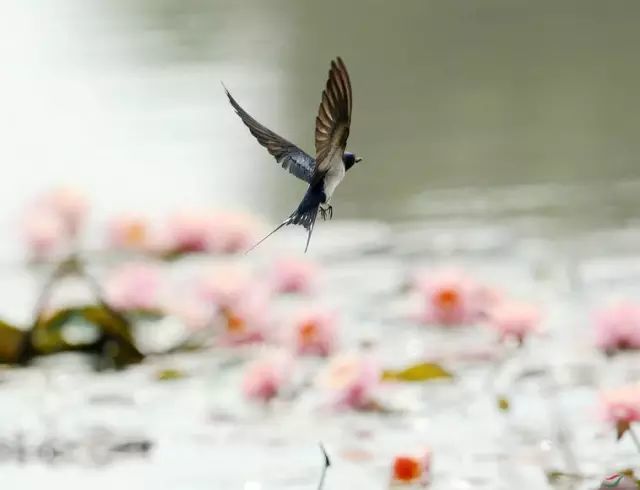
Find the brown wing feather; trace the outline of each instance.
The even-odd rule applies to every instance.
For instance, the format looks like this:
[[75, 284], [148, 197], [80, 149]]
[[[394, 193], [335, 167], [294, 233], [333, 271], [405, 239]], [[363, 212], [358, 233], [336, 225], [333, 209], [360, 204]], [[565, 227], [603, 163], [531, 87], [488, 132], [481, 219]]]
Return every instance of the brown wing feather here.
[[331, 162], [338, 151], [342, 154], [345, 150], [350, 128], [352, 105], [352, 91], [349, 77], [344, 61], [339, 57], [334, 61], [332, 61], [327, 82], [323, 93], [316, 120], [315, 140], [316, 152], [316, 165], [313, 180], [315, 181], [321, 178], [329, 169]]

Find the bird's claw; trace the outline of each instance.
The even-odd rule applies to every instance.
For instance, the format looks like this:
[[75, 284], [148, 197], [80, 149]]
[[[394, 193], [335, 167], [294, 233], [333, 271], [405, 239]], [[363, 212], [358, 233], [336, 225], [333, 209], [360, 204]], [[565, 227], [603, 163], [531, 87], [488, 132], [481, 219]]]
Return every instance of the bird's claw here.
[[331, 220], [333, 216], [333, 211], [332, 206], [328, 205], [330, 206], [324, 207], [320, 207], [320, 209], [321, 215], [323, 220], [326, 220], [328, 215], [328, 219]]

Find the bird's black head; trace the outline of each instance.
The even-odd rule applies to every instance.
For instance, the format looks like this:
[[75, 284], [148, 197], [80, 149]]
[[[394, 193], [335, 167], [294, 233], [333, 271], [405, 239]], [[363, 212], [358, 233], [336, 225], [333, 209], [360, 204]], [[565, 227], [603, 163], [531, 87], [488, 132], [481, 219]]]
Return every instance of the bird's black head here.
[[345, 166], [346, 170], [349, 170], [354, 164], [359, 162], [362, 161], [362, 158], [358, 157], [354, 154], [350, 152], [344, 152], [343, 157], [343, 162]]

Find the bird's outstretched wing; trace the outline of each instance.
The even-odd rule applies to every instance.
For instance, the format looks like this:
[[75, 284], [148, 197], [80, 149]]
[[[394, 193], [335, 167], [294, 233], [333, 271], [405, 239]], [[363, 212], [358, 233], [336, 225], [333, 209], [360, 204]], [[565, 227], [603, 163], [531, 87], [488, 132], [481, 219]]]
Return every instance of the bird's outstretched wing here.
[[232, 106], [243, 122], [249, 129], [251, 133], [261, 145], [265, 147], [281, 166], [295, 176], [304, 181], [310, 183], [314, 172], [315, 164], [315, 160], [309, 155], [295, 145], [281, 137], [258, 122], [241, 107], [225, 87], [225, 91]]
[[349, 76], [344, 62], [339, 56], [336, 60], [332, 61], [326, 86], [322, 94], [321, 102], [316, 120], [315, 138], [316, 154], [316, 165], [312, 182], [320, 181], [333, 165], [342, 164], [342, 155], [345, 149], [350, 127], [352, 107], [352, 91]]

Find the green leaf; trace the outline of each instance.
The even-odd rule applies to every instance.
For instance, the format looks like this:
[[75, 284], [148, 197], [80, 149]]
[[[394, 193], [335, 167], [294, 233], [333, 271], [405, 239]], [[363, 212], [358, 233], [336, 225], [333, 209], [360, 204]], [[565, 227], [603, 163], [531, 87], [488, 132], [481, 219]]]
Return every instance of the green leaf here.
[[627, 468], [620, 470], [618, 473], [633, 479], [635, 478], [635, 474], [633, 469], [631, 468]]
[[452, 374], [437, 363], [430, 363], [426, 362], [413, 365], [401, 370], [383, 370], [382, 379], [384, 381], [424, 382], [439, 379], [449, 379], [454, 378]]
[[158, 381], [169, 381], [182, 379], [187, 377], [186, 372], [176, 369], [167, 368], [169, 369], [164, 369], [157, 372], [155, 376]]
[[27, 336], [27, 332], [21, 330], [14, 326], [0, 320], [0, 363], [14, 364], [22, 361], [21, 358], [25, 349], [28, 344]]
[[105, 305], [96, 305], [92, 306], [87, 306], [82, 309], [83, 317], [88, 321], [101, 328], [102, 336], [99, 342], [102, 348], [102, 354], [117, 368], [125, 367], [130, 364], [137, 363], [143, 360], [144, 356], [135, 346], [130, 322], [126, 317], [117, 311], [110, 308]]
[[62, 308], [47, 316], [40, 316], [36, 321], [30, 335], [31, 346], [35, 354], [48, 354], [63, 351], [70, 347], [64, 340], [62, 336], [62, 328], [70, 322], [82, 317], [79, 308]]
[[[145, 357], [136, 347], [133, 339], [131, 322], [123, 315], [104, 304], [95, 304], [61, 309], [46, 317], [41, 316], [36, 321], [30, 336], [32, 350], [36, 354], [48, 354], [71, 350], [80, 350], [102, 356], [97, 365], [99, 369], [109, 367], [121, 368], [133, 363], [139, 362]], [[61, 329], [71, 321], [77, 321], [86, 322], [98, 328], [100, 332], [98, 340], [83, 346], [70, 345], [63, 339]]]
[[547, 480], [550, 485], [557, 484], [561, 482], [576, 482], [580, 481], [584, 479], [583, 475], [568, 473], [560, 471], [547, 471], [546, 474]]

